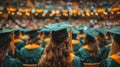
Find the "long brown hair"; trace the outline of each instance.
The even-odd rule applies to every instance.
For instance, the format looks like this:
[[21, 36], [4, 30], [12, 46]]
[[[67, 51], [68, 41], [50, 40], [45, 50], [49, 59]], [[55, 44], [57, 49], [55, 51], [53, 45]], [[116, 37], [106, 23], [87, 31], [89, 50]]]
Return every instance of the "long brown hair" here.
[[98, 44], [100, 48], [104, 47], [107, 43], [106, 39], [105, 38], [104, 34], [99, 34], [98, 38], [99, 44]]
[[0, 43], [0, 67], [2, 67], [3, 61], [5, 58], [6, 53], [8, 52], [10, 48], [10, 44], [11, 40], [10, 36], [2, 35], [0, 35], [0, 40], [1, 38]]
[[109, 56], [110, 56], [117, 53], [118, 52], [120, 52], [120, 35], [114, 34], [112, 37], [112, 45], [111, 50]]
[[85, 39], [84, 46], [87, 45], [88, 46], [90, 50], [87, 51], [89, 51], [91, 56], [95, 56], [99, 51], [98, 50], [98, 46], [96, 42], [95, 38], [92, 37], [88, 35], [86, 35]]
[[[37, 66], [42, 67], [72, 67], [72, 64], [71, 63], [73, 59], [74, 55], [71, 50], [69, 44], [68, 34], [65, 34], [68, 36], [59, 37], [61, 36], [56, 36], [56, 37], [52, 35], [53, 39], [52, 37], [50, 42], [46, 47], [44, 53], [44, 54], [41, 58], [39, 62], [39, 65]], [[55, 35], [57, 33], [51, 33]], [[72, 58], [71, 56], [72, 54]], [[57, 39], [58, 38], [60, 39]]]

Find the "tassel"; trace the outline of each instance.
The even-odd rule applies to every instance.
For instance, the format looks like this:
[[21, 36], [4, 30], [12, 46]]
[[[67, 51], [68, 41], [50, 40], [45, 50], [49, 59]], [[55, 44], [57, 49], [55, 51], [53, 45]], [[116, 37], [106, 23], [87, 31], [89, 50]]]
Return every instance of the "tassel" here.
[[44, 31], [41, 35], [41, 39], [43, 42], [44, 38], [44, 34], [45, 36]]
[[23, 35], [21, 30], [19, 34], [21, 38]]
[[12, 52], [13, 56], [15, 54], [15, 50], [14, 47], [15, 43], [14, 40], [15, 42], [14, 35], [15, 37], [14, 32], [12, 32], [12, 40], [11, 44]]
[[72, 27], [70, 27], [70, 49], [72, 50], [73, 49], [72, 46]]

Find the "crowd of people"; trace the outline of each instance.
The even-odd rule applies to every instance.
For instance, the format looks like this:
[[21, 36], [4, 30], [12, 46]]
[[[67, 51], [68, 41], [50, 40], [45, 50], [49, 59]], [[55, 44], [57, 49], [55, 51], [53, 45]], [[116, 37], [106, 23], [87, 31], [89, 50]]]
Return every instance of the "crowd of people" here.
[[95, 64], [93, 63], [98, 63], [98, 66], [101, 67], [119, 67], [120, 65], [120, 51], [120, 28], [117, 23], [112, 27], [109, 29], [103, 26], [100, 26], [100, 24], [90, 21], [90, 23], [89, 24], [85, 24], [84, 21], [80, 23], [80, 21], [79, 20], [73, 21], [75, 20], [71, 20], [65, 21], [56, 19], [52, 20], [48, 19], [44, 20], [29, 20], [25, 19], [21, 21], [15, 20], [16, 21], [10, 20], [8, 20], [8, 23], [4, 24], [4, 21], [1, 20], [0, 40], [0, 67], [23, 67], [25, 63], [26, 64], [35, 64], [36, 66], [37, 67], [84, 67], [86, 63]]

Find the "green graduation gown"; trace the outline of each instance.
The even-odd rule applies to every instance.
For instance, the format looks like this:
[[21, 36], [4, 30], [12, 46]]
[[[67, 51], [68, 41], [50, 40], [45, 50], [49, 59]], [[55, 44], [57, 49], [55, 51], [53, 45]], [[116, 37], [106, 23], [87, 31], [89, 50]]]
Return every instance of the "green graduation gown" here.
[[78, 51], [81, 46], [81, 43], [77, 40], [72, 40], [73, 52], [74, 50], [75, 55], [76, 55]]
[[112, 56], [105, 60], [100, 63], [99, 67], [120, 67], [120, 53], [119, 55], [115, 54], [117, 55], [112, 55]]
[[20, 50], [23, 46], [24, 47], [25, 44], [23, 40], [19, 39], [19, 40], [15, 42], [15, 49], [14, 47], [15, 51], [15, 54], [13, 56], [12, 51], [11, 49], [9, 52], [9, 56], [11, 56], [13, 58], [20, 58]]
[[42, 46], [44, 49], [46, 45], [50, 42], [50, 38], [45, 38], [42, 42]]
[[111, 49], [112, 44], [110, 44], [101, 48], [101, 56], [102, 60], [106, 59], [106, 57], [107, 59], [110, 51], [110, 47]]
[[21, 61], [25, 64], [34, 64], [38, 63], [39, 59], [43, 53], [44, 48], [43, 50], [43, 48], [38, 46], [39, 47], [30, 46], [31, 48], [24, 47], [20, 50], [20, 54], [21, 58], [20, 56]]
[[101, 61], [101, 57], [98, 55], [97, 55], [94, 57], [90, 56], [90, 54], [87, 49], [83, 48], [80, 48], [78, 52], [77, 56], [79, 56], [81, 60], [85, 63], [97, 63]]
[[84, 38], [80, 38], [80, 43], [83, 44], [85, 40]]
[[9, 58], [11, 57], [7, 56], [6, 57], [3, 63], [3, 67], [23, 67], [23, 65], [21, 61], [17, 59]]
[[72, 61], [73, 67], [84, 67], [84, 66], [82, 62], [79, 57], [75, 56], [74, 60]]

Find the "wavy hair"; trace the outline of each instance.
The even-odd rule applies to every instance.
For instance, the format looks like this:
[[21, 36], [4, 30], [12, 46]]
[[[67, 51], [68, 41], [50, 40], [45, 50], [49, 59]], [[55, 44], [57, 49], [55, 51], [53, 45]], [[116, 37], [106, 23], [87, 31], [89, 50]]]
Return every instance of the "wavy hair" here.
[[112, 36], [113, 41], [112, 39], [112, 45], [111, 50], [109, 55], [111, 56], [111, 55], [115, 54], [120, 51], [120, 35], [114, 34]]
[[59, 39], [59, 36], [55, 37], [54, 37], [52, 34], [53, 38], [52, 37], [50, 42], [46, 47], [44, 53], [41, 58], [39, 62], [39, 65], [37, 66], [42, 67], [72, 67], [71, 61], [72, 62], [74, 56], [72, 52], [72, 51], [69, 46], [69, 42], [67, 38], [69, 37], [67, 36], [61, 38], [60, 36], [60, 39], [54, 40], [58, 37]]

